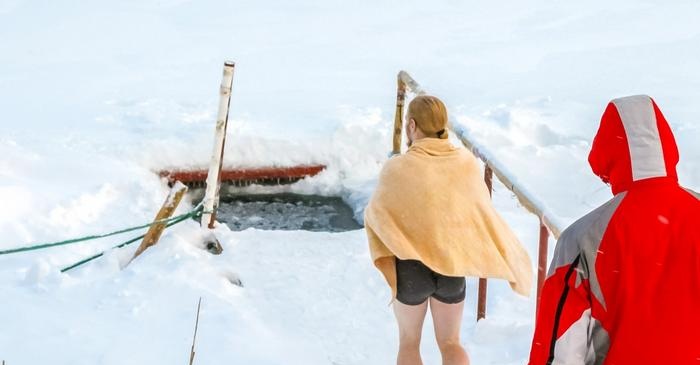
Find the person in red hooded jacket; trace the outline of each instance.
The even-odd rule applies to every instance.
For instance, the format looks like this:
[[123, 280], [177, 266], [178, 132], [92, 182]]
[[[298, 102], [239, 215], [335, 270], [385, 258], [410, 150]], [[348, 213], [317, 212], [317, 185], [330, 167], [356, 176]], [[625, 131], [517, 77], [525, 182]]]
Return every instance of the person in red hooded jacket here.
[[576, 222], [563, 232], [557, 244], [548, 275], [543, 287], [529, 361], [530, 365], [598, 364], [613, 365], [700, 365], [700, 202], [697, 194], [679, 185], [676, 170], [679, 154], [671, 129], [657, 105], [649, 96], [639, 95], [612, 100], [605, 110], [589, 156], [589, 162], [594, 173], [612, 188], [613, 198]]

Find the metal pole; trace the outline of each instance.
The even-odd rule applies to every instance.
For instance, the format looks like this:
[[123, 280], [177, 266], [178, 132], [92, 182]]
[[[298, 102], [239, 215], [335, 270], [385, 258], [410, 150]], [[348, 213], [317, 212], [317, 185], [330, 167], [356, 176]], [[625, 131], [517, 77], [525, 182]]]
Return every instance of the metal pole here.
[[538, 252], [538, 266], [537, 289], [537, 304], [536, 308], [539, 309], [540, 298], [541, 296], [541, 291], [546, 277], [547, 271], [547, 261], [549, 232], [546, 226], [545, 226], [540, 219], [539, 247]]
[[234, 68], [236, 64], [228, 61], [224, 63], [223, 78], [220, 90], [220, 99], [215, 132], [215, 142], [206, 182], [206, 187], [204, 201], [204, 211], [201, 221], [201, 225], [209, 228], [213, 228], [216, 216], [216, 212], [219, 202], [219, 192], [222, 167], [230, 102]]
[[401, 150], [401, 144], [403, 124], [403, 109], [405, 101], [406, 93], [406, 85], [401, 78], [400, 73], [397, 79], [397, 95], [395, 116], [394, 125], [393, 142], [392, 155], [400, 154]]
[[[479, 281], [478, 295], [477, 316], [477, 321], [482, 319], [486, 317], [487, 286], [487, 279], [483, 278], [480, 278]], [[486, 185], [488, 189], [490, 195], [492, 195], [493, 187], [493, 171], [487, 164], [485, 165], [484, 180]]]

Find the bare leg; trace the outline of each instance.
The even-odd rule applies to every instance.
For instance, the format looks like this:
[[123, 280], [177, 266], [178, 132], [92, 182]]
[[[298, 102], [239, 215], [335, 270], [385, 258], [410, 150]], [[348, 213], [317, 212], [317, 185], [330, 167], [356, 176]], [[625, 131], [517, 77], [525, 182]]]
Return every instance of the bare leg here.
[[397, 365], [422, 365], [420, 353], [420, 342], [425, 315], [427, 311], [428, 303], [427, 299], [423, 304], [413, 306], [400, 303], [398, 300], [395, 300], [393, 306], [399, 329], [399, 338], [400, 342], [397, 360]]
[[460, 342], [460, 329], [464, 305], [464, 301], [456, 304], [449, 304], [443, 303], [433, 298], [430, 298], [430, 308], [433, 319], [436, 338], [438, 345], [442, 355], [443, 365], [469, 365], [469, 359], [466, 352]]

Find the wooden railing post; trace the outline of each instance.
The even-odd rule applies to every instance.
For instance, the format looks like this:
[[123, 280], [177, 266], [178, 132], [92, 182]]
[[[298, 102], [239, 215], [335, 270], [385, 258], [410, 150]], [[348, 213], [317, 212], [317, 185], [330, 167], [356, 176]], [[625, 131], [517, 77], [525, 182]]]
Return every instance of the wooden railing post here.
[[[477, 315], [477, 321], [482, 319], [486, 317], [487, 288], [487, 279], [481, 277], [479, 280], [478, 294]], [[486, 185], [488, 189], [490, 195], [492, 196], [493, 186], [493, 170], [485, 163], [484, 180]]]
[[392, 155], [400, 154], [401, 150], [402, 135], [403, 125], [403, 108], [405, 103], [406, 91], [406, 85], [401, 78], [400, 73], [397, 79], [397, 95], [395, 115], [393, 134], [393, 142]]
[[537, 288], [536, 308], [540, 309], [539, 307], [541, 292], [547, 273], [548, 242], [549, 236], [549, 232], [547, 228], [544, 223], [540, 219], [539, 245], [538, 252], [538, 265]]

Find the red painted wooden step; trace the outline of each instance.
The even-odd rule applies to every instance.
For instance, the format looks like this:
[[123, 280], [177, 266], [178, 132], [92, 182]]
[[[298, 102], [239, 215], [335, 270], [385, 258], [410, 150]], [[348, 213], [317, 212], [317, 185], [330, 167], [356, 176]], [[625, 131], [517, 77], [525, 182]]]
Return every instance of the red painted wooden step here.
[[[327, 167], [324, 165], [305, 165], [303, 166], [281, 167], [222, 169], [221, 173], [221, 180], [222, 184], [231, 184], [237, 186], [245, 186], [253, 184], [268, 185], [272, 185], [289, 184], [300, 180], [306, 177], [315, 176]], [[170, 185], [176, 181], [180, 181], [190, 187], [204, 187], [206, 184], [207, 170], [203, 169], [199, 170], [163, 170], [159, 172], [159, 176], [166, 178]]]

